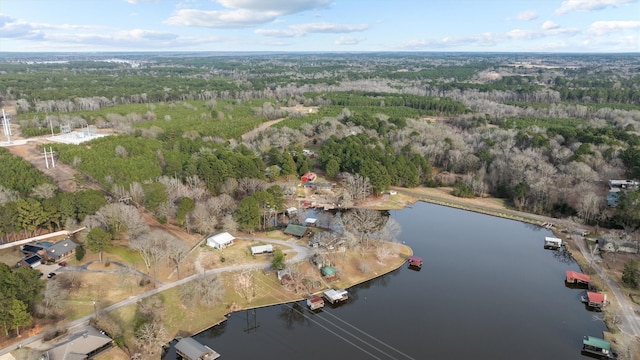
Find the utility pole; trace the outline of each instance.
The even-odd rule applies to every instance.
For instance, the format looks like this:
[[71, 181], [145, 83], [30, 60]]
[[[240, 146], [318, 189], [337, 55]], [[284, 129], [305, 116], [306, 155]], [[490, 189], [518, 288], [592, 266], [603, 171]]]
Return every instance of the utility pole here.
[[10, 138], [11, 134], [11, 130], [8, 116], [6, 114], [3, 107], [2, 111], [2, 115], [3, 125], [5, 135], [7, 138], [7, 143], [10, 144], [11, 144], [11, 140]]

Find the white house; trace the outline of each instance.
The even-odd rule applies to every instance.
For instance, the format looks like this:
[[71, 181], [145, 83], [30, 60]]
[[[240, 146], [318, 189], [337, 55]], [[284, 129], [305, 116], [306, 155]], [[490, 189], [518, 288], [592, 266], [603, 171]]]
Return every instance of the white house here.
[[262, 254], [267, 253], [273, 253], [273, 246], [269, 244], [270, 245], [266, 245], [252, 246], [251, 249], [252, 255]]
[[220, 233], [210, 236], [206, 239], [207, 245], [216, 249], [221, 249], [226, 247], [232, 245], [235, 238], [234, 236], [227, 232]]

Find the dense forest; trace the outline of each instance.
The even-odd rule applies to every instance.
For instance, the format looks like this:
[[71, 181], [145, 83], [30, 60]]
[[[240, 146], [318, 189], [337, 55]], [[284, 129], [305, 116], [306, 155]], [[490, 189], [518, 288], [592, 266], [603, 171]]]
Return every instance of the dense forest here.
[[[46, 61], [33, 56], [27, 62], [19, 53], [0, 62], [0, 95], [4, 104], [15, 104], [23, 136], [36, 136], [59, 130], [61, 124], [77, 128], [89, 125], [116, 131], [121, 136], [96, 139], [87, 147], [59, 144], [53, 148], [62, 160], [98, 183], [113, 197], [116, 188], [125, 199], [138, 188], [142, 198], [154, 188], [165, 188], [165, 196], [150, 208], [161, 209], [161, 218], [174, 214], [182, 196], [169, 194], [167, 182], [206, 192], [193, 203], [200, 211], [210, 199], [225, 195], [237, 202], [284, 176], [316, 171], [337, 182], [349, 178], [345, 173], [364, 177], [369, 195], [377, 195], [393, 186], [455, 186], [467, 195], [504, 197], [515, 209], [556, 216], [575, 216], [586, 222], [616, 226], [616, 212], [606, 210], [607, 180], [640, 177], [640, 123], [638, 59], [629, 55], [441, 54], [305, 54], [233, 56], [164, 56], [160, 54], [106, 54], [102, 57], [46, 54]], [[12, 184], [11, 178], [3, 179], [3, 205], [22, 197], [34, 197], [32, 189], [48, 182], [35, 175], [31, 183]], [[281, 121], [257, 134], [241, 136], [267, 120]], [[312, 159], [299, 154], [308, 147], [319, 155]], [[59, 219], [45, 224], [61, 224]]]

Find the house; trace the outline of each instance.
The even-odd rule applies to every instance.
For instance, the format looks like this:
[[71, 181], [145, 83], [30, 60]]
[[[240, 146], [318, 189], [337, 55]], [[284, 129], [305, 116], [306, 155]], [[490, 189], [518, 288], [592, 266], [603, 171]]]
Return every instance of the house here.
[[297, 215], [297, 213], [298, 209], [295, 207], [290, 207], [285, 210], [286, 215], [290, 217]]
[[82, 331], [74, 334], [58, 342], [56, 347], [49, 350], [41, 356], [51, 360], [77, 360], [91, 359], [100, 353], [112, 347], [113, 343], [112, 339], [103, 332], [93, 327], [89, 326]]
[[61, 259], [65, 258], [75, 253], [76, 249], [78, 245], [71, 240], [71, 239], [67, 238], [54, 244], [47, 248], [46, 247], [46, 252], [45, 256], [46, 260], [50, 260], [57, 261]]
[[18, 266], [21, 266], [34, 268], [42, 264], [42, 260], [43, 260], [41, 256], [36, 254], [34, 254], [21, 259], [19, 263], [18, 261]]
[[639, 187], [640, 186], [640, 182], [632, 180], [609, 180], [609, 186], [612, 190], [613, 188], [626, 189], [635, 189]]
[[257, 246], [253, 246], [251, 247], [251, 251], [252, 255], [255, 255], [269, 253], [273, 253], [274, 250], [272, 245], [261, 245]]
[[207, 245], [216, 249], [222, 249], [233, 244], [235, 237], [231, 235], [231, 234], [227, 232], [217, 234], [213, 235], [206, 238]]
[[200, 343], [194, 339], [189, 337], [187, 337], [179, 340], [175, 347], [176, 353], [182, 358], [188, 360], [210, 360], [219, 358], [221, 355], [216, 352], [212, 349], [207, 346]]
[[301, 238], [309, 234], [310, 230], [305, 226], [298, 225], [294, 224], [290, 224], [284, 229], [284, 234], [296, 236], [300, 238]]

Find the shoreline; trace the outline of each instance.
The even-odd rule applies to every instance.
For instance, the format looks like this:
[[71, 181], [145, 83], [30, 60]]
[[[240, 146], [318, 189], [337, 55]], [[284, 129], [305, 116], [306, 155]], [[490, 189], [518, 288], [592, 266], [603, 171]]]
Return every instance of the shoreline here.
[[[407, 263], [406, 257], [413, 255], [413, 249], [409, 246], [402, 244], [397, 244], [403, 248], [406, 252], [401, 250], [398, 255], [398, 264], [394, 263], [390, 268], [386, 268], [383, 272], [371, 275], [354, 283], [344, 287], [347, 290], [352, 287], [357, 286], [380, 277], [387, 275], [392, 272], [397, 270]], [[255, 306], [242, 307], [231, 311], [223, 315], [224, 318], [200, 330], [192, 332], [190, 336], [194, 336], [210, 329], [224, 322], [233, 314], [243, 311], [252, 310], [291, 303], [301, 301], [306, 299], [305, 296], [294, 297], [289, 300], [285, 300], [277, 302]], [[333, 287], [329, 287], [311, 294], [312, 295], [320, 294]]]

